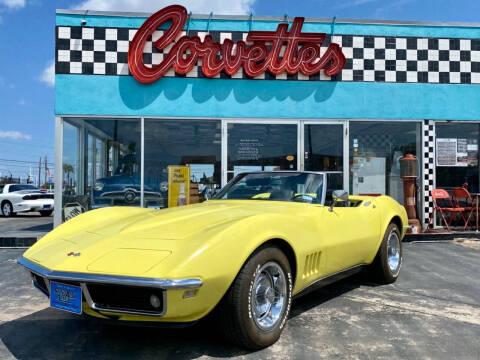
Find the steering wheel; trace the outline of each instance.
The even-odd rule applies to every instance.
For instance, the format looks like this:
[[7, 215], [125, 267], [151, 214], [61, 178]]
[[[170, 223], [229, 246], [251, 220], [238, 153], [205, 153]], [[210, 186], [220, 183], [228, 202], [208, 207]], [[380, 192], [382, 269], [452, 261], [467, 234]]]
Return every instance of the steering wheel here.
[[292, 197], [292, 201], [296, 202], [313, 203], [315, 200], [316, 199], [312, 196], [307, 194], [297, 194]]

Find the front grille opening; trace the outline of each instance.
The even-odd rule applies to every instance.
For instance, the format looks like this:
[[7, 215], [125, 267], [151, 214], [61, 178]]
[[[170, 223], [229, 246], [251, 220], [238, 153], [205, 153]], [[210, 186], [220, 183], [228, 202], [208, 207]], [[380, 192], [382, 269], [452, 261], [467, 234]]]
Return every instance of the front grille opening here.
[[44, 278], [34, 273], [31, 273], [34, 285], [41, 291], [46, 295], [49, 296], [49, 292], [47, 284]]
[[138, 311], [155, 314], [159, 314], [163, 313], [164, 304], [163, 301], [163, 290], [157, 288], [104, 284], [86, 284], [93, 302], [98, 307], [111, 310]]

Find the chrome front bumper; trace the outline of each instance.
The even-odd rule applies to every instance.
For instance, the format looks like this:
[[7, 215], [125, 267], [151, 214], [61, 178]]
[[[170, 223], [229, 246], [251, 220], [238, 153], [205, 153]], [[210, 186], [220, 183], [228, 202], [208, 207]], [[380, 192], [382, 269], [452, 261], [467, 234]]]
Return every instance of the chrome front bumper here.
[[[98, 312], [120, 313], [133, 315], [156, 316], [163, 316], [166, 312], [167, 307], [166, 298], [166, 290], [196, 289], [202, 287], [202, 280], [198, 278], [176, 279], [150, 278], [109, 275], [58, 271], [51, 270], [37, 264], [22, 257], [17, 260], [20, 265], [24, 266], [28, 271], [42, 278], [45, 283], [47, 292], [38, 283], [38, 279], [32, 276], [32, 281], [35, 287], [49, 297], [49, 287], [50, 281], [69, 282], [79, 283], [86, 301], [91, 308]], [[125, 286], [154, 288], [163, 290], [163, 307], [161, 312], [156, 312], [130, 309], [108, 308], [100, 306], [94, 302], [87, 286], [92, 283]]]

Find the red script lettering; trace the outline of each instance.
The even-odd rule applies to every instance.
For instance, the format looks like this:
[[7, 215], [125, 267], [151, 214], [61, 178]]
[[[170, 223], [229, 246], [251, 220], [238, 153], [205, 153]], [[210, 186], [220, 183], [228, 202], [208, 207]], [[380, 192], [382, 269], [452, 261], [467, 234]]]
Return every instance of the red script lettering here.
[[[128, 55], [128, 62], [131, 74], [140, 82], [146, 84], [154, 82], [165, 75], [172, 67], [177, 74], [186, 74], [192, 70], [201, 57], [202, 63], [202, 72], [207, 77], [214, 77], [223, 70], [230, 76], [236, 73], [242, 66], [247, 76], [256, 77], [267, 71], [274, 75], [280, 74], [284, 71], [291, 75], [300, 72], [308, 77], [323, 70], [328, 77], [340, 73], [347, 61], [338, 44], [331, 43], [321, 57], [320, 48], [325, 39], [325, 33], [302, 33], [304, 17], [295, 17], [289, 32], [287, 23], [279, 24], [276, 31], [250, 31], [247, 36], [246, 41], [239, 41], [235, 44], [232, 40], [226, 39], [222, 44], [213, 41], [211, 35], [206, 35], [203, 41], [197, 36], [180, 36], [187, 19], [187, 10], [181, 5], [171, 5], [150, 16], [143, 25], [139, 28], [130, 45]], [[145, 65], [143, 61], [144, 48], [147, 41], [159, 27], [167, 22], [171, 22], [170, 26], [159, 39], [153, 42], [153, 46], [160, 51], [172, 45], [171, 49], [165, 56], [162, 62], [151, 67]]]

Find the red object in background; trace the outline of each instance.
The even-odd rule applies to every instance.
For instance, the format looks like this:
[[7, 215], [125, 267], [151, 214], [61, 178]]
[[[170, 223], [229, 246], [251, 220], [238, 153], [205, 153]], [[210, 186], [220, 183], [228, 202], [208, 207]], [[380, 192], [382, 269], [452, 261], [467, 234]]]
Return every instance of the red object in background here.
[[[276, 31], [249, 31], [246, 41], [253, 43], [248, 46], [244, 41], [237, 41], [235, 53], [233, 53], [234, 42], [226, 38], [222, 44], [213, 41], [211, 35], [206, 35], [202, 43], [198, 36], [183, 36], [175, 41], [181, 33], [187, 19], [187, 10], [181, 5], [171, 5], [150, 16], [137, 32], [130, 45], [128, 55], [128, 62], [131, 74], [140, 82], [146, 84], [154, 82], [165, 75], [172, 67], [177, 74], [185, 74], [192, 70], [200, 57], [202, 61], [202, 71], [206, 77], [213, 77], [223, 70], [229, 75], [233, 75], [243, 66], [245, 73], [251, 77], [256, 77], [268, 70], [272, 75], [277, 75], [285, 71], [291, 75], [300, 72], [307, 76], [315, 74], [324, 69], [326, 75], [331, 76], [339, 74], [347, 61], [338, 44], [331, 43], [320, 59], [320, 47], [325, 39], [325, 33], [301, 33], [304, 20], [303, 16], [295, 18], [289, 32], [287, 24], [279, 24]], [[143, 51], [146, 42], [160, 26], [171, 21], [171, 25], [161, 38], [152, 43], [160, 51], [175, 42], [172, 48], [161, 63], [152, 67], [147, 67], [143, 62]], [[285, 45], [285, 52], [281, 60], [280, 53], [283, 45]], [[267, 49], [266, 43], [271, 44], [271, 50]]]
[[[468, 190], [464, 187], [454, 188], [453, 193], [454, 203], [456, 207], [463, 208], [466, 213], [468, 213], [468, 217], [466, 219], [463, 213], [461, 213], [462, 218], [465, 223], [464, 230], [466, 230], [469, 222], [471, 218], [476, 207], [474, 205], [473, 200]], [[463, 202], [463, 204], [460, 203]]]
[[[448, 231], [450, 232], [450, 225], [453, 218], [453, 214], [456, 214], [465, 212], [465, 208], [461, 207], [454, 207], [450, 196], [446, 190], [442, 189], [434, 189], [430, 191], [433, 200], [434, 206], [434, 210], [431, 214], [429, 221], [427, 225], [427, 229], [432, 222], [436, 212], [439, 211], [442, 219], [446, 226]], [[446, 207], [442, 207], [438, 205], [437, 201], [442, 199], [446, 201], [450, 205]], [[444, 213], [449, 215], [448, 222], [444, 214]]]

